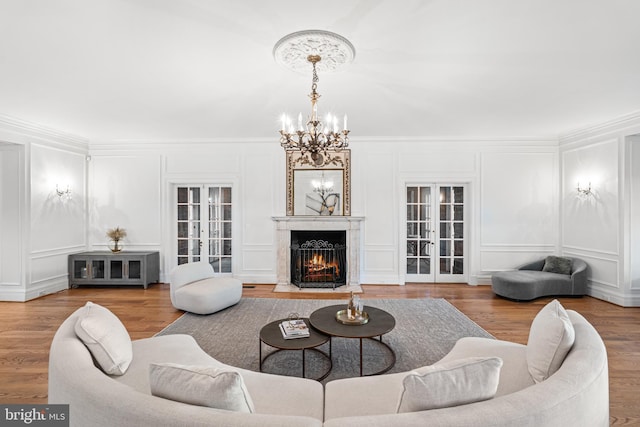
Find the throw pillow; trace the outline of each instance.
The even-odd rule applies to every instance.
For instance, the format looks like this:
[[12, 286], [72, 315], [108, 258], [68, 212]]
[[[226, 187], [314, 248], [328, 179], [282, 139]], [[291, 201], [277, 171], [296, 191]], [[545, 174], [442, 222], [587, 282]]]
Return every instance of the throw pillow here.
[[553, 256], [548, 256], [545, 261], [542, 271], [555, 273], [560, 274], [570, 275], [572, 268], [572, 260], [568, 258]]
[[75, 331], [77, 336], [87, 347], [98, 365], [106, 374], [115, 375], [123, 375], [129, 367], [133, 357], [132, 343], [129, 334], [120, 320], [108, 309], [92, 302], [87, 302], [80, 312], [79, 317], [75, 325]]
[[189, 404], [209, 407], [232, 411], [250, 413], [254, 411], [253, 403], [241, 375], [237, 371], [206, 366], [190, 366], [168, 363], [161, 364], [151, 364], [149, 374], [151, 391], [152, 395]]
[[557, 300], [553, 300], [544, 307], [535, 317], [531, 326], [526, 351], [526, 357], [529, 372], [536, 383], [542, 382], [559, 369], [572, 346], [575, 338], [575, 331], [566, 311]]
[[499, 376], [503, 361], [497, 357], [472, 357], [456, 360], [426, 367], [407, 375], [403, 381], [404, 388], [399, 401], [397, 412], [413, 412], [462, 405], [493, 398], [496, 392], [499, 381]]

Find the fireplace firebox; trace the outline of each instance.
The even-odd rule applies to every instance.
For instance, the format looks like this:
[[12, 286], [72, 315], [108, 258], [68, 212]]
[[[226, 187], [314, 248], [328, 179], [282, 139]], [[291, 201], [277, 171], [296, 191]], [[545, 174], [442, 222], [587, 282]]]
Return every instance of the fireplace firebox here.
[[346, 231], [329, 231], [321, 230], [305, 231], [291, 230], [291, 283], [300, 288], [335, 288], [346, 284], [347, 272], [347, 262]]

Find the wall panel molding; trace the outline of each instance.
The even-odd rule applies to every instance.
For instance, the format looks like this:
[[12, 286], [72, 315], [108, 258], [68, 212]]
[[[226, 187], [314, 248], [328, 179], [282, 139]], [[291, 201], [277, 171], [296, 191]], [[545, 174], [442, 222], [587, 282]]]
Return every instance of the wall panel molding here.
[[397, 276], [397, 267], [396, 263], [397, 257], [397, 249], [389, 245], [366, 245], [364, 249], [364, 270], [375, 274], [384, 273], [391, 273]]
[[586, 262], [590, 269], [591, 275], [589, 279], [591, 283], [616, 289], [620, 289], [619, 270], [619, 265], [620, 263], [617, 257], [613, 258], [606, 253], [602, 253], [602, 255], [594, 255], [576, 251], [563, 250], [563, 255], [570, 257], [580, 258]]
[[[242, 268], [243, 274], [251, 275], [257, 272], [264, 273], [275, 276], [276, 272], [275, 267], [275, 258], [274, 253], [276, 252], [275, 245], [257, 244], [244, 244], [241, 250], [242, 256]], [[265, 260], [269, 260], [265, 265], [260, 265], [258, 264]]]
[[480, 250], [486, 252], [508, 252], [516, 250], [517, 251], [538, 251], [542, 250], [544, 251], [549, 250], [553, 251], [555, 249], [555, 245], [551, 244], [540, 244], [518, 243], [507, 243], [503, 244], [483, 244], [480, 246]]
[[77, 252], [83, 251], [86, 249], [86, 245], [83, 244], [68, 246], [49, 248], [44, 250], [35, 251], [31, 252], [31, 259], [41, 259], [45, 258], [71, 254]]
[[[571, 252], [576, 253], [576, 257], [579, 254], [585, 254], [585, 256], [589, 256], [589, 254], [597, 254], [608, 255], [612, 257], [617, 257], [620, 255], [616, 252], [610, 252], [587, 248], [568, 245], [562, 245], [563, 252]], [[606, 258], [601, 258], [604, 259]]]

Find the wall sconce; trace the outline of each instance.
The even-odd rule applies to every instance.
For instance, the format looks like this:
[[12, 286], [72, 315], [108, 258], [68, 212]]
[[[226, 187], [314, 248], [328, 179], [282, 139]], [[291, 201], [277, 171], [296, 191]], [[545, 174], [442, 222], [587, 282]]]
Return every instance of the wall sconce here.
[[57, 195], [62, 199], [63, 197], [70, 198], [71, 196], [71, 191], [68, 184], [66, 187], [66, 190], [63, 190], [61, 191], [58, 184], [56, 184], [56, 188], [55, 190]]
[[586, 189], [583, 185], [582, 187], [580, 182], [578, 182], [577, 185], [576, 189], [579, 195], [586, 196], [592, 195], [591, 182], [588, 183], [588, 187]]

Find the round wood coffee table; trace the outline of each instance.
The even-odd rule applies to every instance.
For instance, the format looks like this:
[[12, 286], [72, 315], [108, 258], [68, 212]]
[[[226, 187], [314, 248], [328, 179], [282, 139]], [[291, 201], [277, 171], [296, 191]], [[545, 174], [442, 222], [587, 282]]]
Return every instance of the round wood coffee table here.
[[370, 339], [387, 348], [391, 355], [391, 362], [381, 370], [367, 375], [376, 375], [384, 373], [391, 369], [395, 364], [396, 358], [395, 353], [391, 347], [386, 343], [382, 341], [382, 336], [395, 328], [395, 319], [392, 315], [385, 311], [374, 307], [365, 307], [364, 311], [368, 314], [369, 318], [368, 322], [362, 325], [346, 325], [341, 323], [336, 320], [336, 313], [346, 308], [346, 304], [328, 306], [317, 310], [310, 315], [309, 320], [312, 327], [321, 332], [332, 337], [356, 338], [360, 340], [360, 376], [363, 376], [363, 339]]
[[[259, 369], [262, 373], [263, 362], [270, 357], [279, 352], [285, 350], [302, 350], [302, 377], [306, 377], [306, 368], [305, 351], [308, 349], [316, 352], [326, 358], [329, 362], [329, 366], [325, 373], [315, 379], [320, 381], [328, 376], [332, 368], [331, 348], [330, 337], [321, 332], [309, 327], [309, 318], [302, 318], [309, 328], [310, 333], [309, 337], [290, 339], [284, 339], [280, 330], [279, 324], [289, 319], [281, 319], [270, 323], [266, 325], [260, 330], [259, 359]], [[263, 343], [269, 346], [278, 349], [266, 355], [263, 360], [262, 353]], [[317, 348], [319, 346], [329, 342], [329, 354]]]

